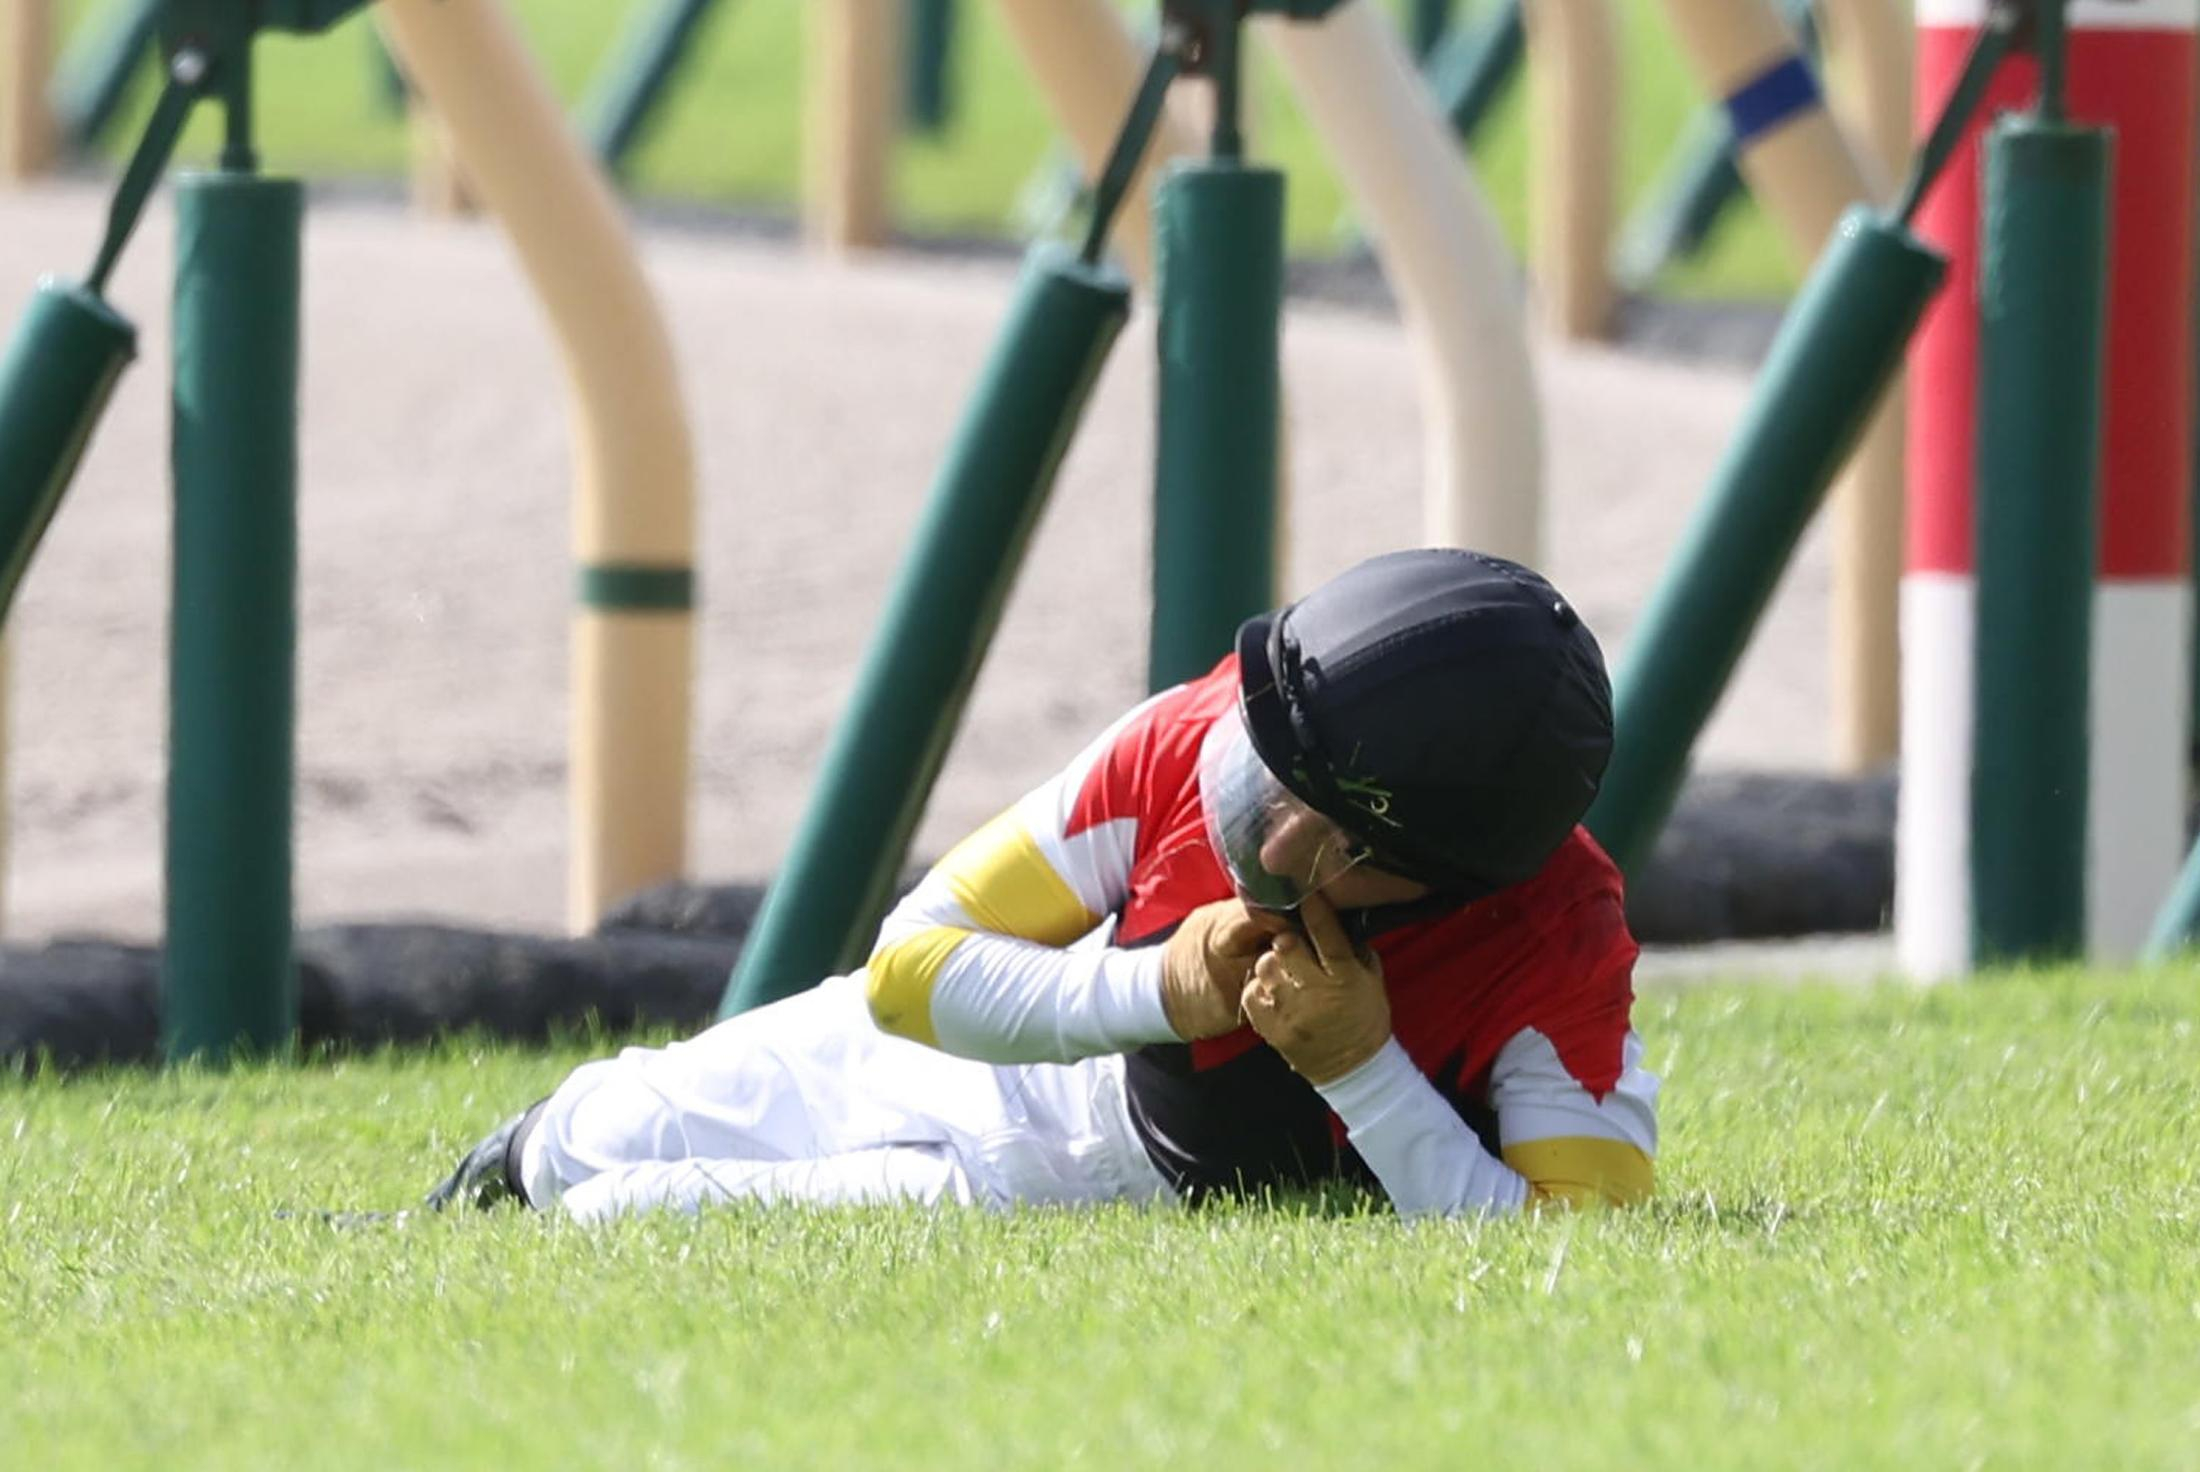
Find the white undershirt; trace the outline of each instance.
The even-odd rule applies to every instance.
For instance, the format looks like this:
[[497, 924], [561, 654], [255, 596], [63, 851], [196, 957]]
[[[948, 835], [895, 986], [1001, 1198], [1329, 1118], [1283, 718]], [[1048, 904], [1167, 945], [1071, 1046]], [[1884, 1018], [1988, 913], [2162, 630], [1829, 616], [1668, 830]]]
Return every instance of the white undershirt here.
[[[1162, 1002], [1162, 947], [1122, 949], [1095, 943], [1063, 949], [980, 932], [956, 945], [956, 965], [942, 975], [931, 996], [931, 1025], [942, 1048], [951, 1053], [1000, 1064], [1070, 1061], [1181, 1040], [1169, 1023]], [[1524, 1178], [1485, 1151], [1477, 1137], [1393, 1038], [1369, 1061], [1318, 1091], [1347, 1126], [1351, 1144], [1376, 1175], [1401, 1216], [1513, 1212], [1525, 1205], [1529, 1188]]]
[[1127, 1052], [1148, 1044], [1182, 1041], [1169, 1023], [1162, 1001], [1162, 947], [1123, 949], [1097, 944], [1058, 948], [989, 933], [974, 933], [956, 944], [954, 965], [944, 969], [930, 996], [931, 1023], [942, 1050], [993, 1063], [1070, 1062], [1097, 1055]]
[[1381, 1182], [1400, 1216], [1511, 1213], [1524, 1207], [1530, 1190], [1525, 1178], [1489, 1154], [1471, 1128], [1414, 1065], [1402, 1046], [1392, 1037], [1370, 1060], [1317, 1089], [1347, 1127], [1351, 1144]]

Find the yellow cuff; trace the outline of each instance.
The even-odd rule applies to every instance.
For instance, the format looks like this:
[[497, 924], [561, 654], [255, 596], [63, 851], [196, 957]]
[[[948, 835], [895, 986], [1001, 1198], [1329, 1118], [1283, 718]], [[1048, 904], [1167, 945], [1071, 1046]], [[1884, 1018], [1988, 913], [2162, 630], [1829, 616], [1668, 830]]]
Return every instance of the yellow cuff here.
[[1621, 1141], [1591, 1137], [1561, 1137], [1505, 1145], [1502, 1153], [1505, 1163], [1528, 1179], [1531, 1189], [1530, 1208], [1559, 1203], [1575, 1210], [1604, 1205], [1628, 1206], [1648, 1199], [1654, 1192], [1654, 1164], [1638, 1147]]
[[867, 970], [867, 997], [872, 1017], [881, 1030], [938, 1048], [929, 1002], [936, 980], [952, 951], [973, 932], [949, 927], [937, 927], [916, 933], [881, 949], [870, 958]]

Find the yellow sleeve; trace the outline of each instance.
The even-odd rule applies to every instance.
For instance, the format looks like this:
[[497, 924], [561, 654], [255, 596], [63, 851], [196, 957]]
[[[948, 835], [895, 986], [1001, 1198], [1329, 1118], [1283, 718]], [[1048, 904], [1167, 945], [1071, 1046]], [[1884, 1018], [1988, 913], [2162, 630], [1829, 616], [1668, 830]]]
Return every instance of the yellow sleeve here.
[[1050, 862], [1016, 808], [985, 824], [949, 852], [889, 920], [868, 963], [868, 997], [873, 1017], [882, 1029], [935, 1047], [939, 1045], [931, 1014], [931, 995], [960, 942], [981, 931], [1050, 946], [1067, 946], [1100, 922]]

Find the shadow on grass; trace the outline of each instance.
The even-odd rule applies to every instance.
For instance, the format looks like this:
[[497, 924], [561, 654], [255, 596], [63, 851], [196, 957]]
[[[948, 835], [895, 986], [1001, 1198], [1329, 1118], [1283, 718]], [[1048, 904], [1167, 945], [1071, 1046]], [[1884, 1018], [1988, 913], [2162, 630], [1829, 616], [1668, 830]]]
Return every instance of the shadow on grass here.
[[1663, 1226], [1705, 1229], [1737, 1236], [1771, 1236], [1790, 1224], [1813, 1222], [1822, 1214], [1817, 1204], [1754, 1193], [1723, 1197], [1705, 1190], [1655, 1197], [1635, 1210]]

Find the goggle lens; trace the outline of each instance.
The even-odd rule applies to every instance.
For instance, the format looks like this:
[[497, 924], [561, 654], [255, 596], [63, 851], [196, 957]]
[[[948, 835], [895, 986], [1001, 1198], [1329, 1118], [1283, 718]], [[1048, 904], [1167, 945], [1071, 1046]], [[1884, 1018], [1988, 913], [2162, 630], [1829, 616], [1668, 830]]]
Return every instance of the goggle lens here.
[[1235, 712], [1216, 721], [1203, 741], [1199, 769], [1200, 794], [1209, 839], [1244, 901], [1261, 908], [1286, 912], [1369, 858], [1369, 851], [1359, 840], [1289, 791], [1258, 757], [1241, 718]]

